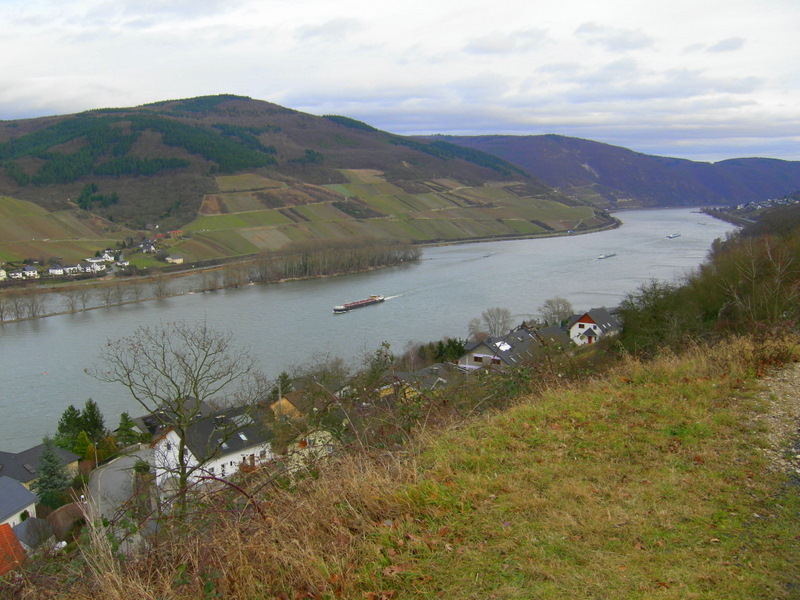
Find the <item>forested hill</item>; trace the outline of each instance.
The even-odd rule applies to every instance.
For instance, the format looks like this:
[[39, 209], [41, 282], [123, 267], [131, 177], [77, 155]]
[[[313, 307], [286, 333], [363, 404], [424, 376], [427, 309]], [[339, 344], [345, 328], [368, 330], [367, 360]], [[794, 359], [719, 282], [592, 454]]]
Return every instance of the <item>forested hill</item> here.
[[738, 158], [714, 163], [700, 162], [642, 154], [628, 149], [583, 139], [552, 135], [525, 136], [487, 135], [483, 136], [434, 136], [426, 139], [444, 140], [488, 153], [511, 162], [565, 194], [608, 208], [664, 206], [690, 206], [740, 203], [784, 196], [800, 190], [800, 162], [760, 158]]
[[421, 181], [448, 178], [476, 186], [491, 180], [519, 180], [537, 193], [552, 194], [548, 187], [526, 175], [523, 170], [497, 157], [443, 141], [416, 140], [387, 133], [355, 120], [340, 116], [319, 117], [241, 96], [219, 95], [163, 102], [131, 108], [111, 108], [70, 115], [0, 122], [0, 195], [32, 201], [51, 211], [76, 205], [128, 226], [141, 227], [152, 222], [176, 227], [195, 219], [204, 194], [217, 192], [213, 175], [255, 172], [279, 181], [318, 184], [346, 183], [339, 169], [375, 169], [384, 173], [387, 181], [413, 193], [427, 191]]

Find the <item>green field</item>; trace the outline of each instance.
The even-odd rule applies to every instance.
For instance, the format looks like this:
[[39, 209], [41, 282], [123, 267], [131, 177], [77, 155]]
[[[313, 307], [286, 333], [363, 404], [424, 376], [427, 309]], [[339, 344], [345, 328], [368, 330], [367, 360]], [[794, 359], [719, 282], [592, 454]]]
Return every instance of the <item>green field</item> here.
[[[219, 192], [205, 197], [206, 212], [182, 227], [186, 237], [162, 249], [191, 261], [241, 256], [280, 248], [293, 241], [339, 239], [354, 237], [409, 240], [421, 243], [540, 235], [573, 229], [598, 227], [609, 223], [590, 206], [572, 206], [541, 197], [519, 197], [501, 184], [470, 187], [451, 179], [425, 182], [430, 189], [417, 194], [409, 193], [386, 181], [377, 170], [343, 170], [349, 183], [291, 188], [285, 184], [254, 174], [215, 177]], [[31, 257], [76, 262], [103, 248], [111, 246], [133, 233], [76, 210], [49, 213], [33, 203], [0, 197], [0, 260], [8, 263]], [[133, 260], [136, 266], [156, 266], [160, 263], [150, 257]], [[264, 208], [263, 198], [267, 199], [275, 208]], [[338, 200], [349, 202], [350, 208], [338, 204]]]

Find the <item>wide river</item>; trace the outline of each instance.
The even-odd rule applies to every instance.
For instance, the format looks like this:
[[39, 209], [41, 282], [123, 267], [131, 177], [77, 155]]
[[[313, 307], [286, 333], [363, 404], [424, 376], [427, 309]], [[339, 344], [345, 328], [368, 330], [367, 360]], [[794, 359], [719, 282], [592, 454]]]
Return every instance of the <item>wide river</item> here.
[[[538, 307], [549, 297], [565, 296], [578, 312], [599, 306], [613, 307], [629, 292], [651, 279], [674, 280], [702, 263], [713, 240], [734, 229], [731, 225], [685, 208], [617, 213], [624, 226], [611, 231], [547, 239], [489, 242], [425, 248], [421, 262], [361, 274], [202, 293], [186, 293], [175, 297], [0, 325], [0, 363], [3, 372], [0, 387], [0, 450], [16, 452], [39, 443], [43, 436], [54, 432], [61, 413], [70, 403], [80, 408], [88, 398], [94, 398], [105, 415], [107, 426], [115, 427], [122, 410], [137, 416], [143, 412], [123, 387], [96, 381], [83, 371], [102, 362], [103, 346], [107, 341], [131, 334], [138, 325], [161, 322], [205, 320], [216, 329], [232, 332], [240, 345], [249, 349], [268, 378], [319, 357], [340, 357], [359, 365], [363, 356], [387, 340], [394, 352], [402, 354], [409, 342], [427, 342], [447, 337], [467, 337], [468, 321], [490, 307], [508, 308], [518, 321], [537, 316]], [[333, 315], [331, 306], [371, 295], [380, 293], [388, 298], [384, 303], [345, 314]], [[173, 284], [188, 290], [200, 288], [199, 280], [186, 277]], [[613, 258], [597, 260], [601, 253], [617, 253]], [[681, 237], [666, 239], [674, 231]]]

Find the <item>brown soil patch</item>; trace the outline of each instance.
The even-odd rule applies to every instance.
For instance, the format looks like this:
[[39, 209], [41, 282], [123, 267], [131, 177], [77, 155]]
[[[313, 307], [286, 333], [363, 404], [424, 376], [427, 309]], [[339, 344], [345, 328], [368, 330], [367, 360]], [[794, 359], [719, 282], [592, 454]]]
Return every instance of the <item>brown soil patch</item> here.
[[219, 195], [205, 195], [203, 201], [199, 210], [199, 214], [208, 216], [211, 215], [216, 215], [225, 214], [227, 211]]

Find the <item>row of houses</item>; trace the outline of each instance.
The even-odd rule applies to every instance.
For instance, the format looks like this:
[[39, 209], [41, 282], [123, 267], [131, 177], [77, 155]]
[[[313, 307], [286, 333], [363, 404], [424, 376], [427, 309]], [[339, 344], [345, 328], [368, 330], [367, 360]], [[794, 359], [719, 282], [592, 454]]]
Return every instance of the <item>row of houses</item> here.
[[[308, 432], [290, 442], [288, 455], [277, 455], [274, 445], [274, 431], [266, 422], [299, 419], [319, 409], [312, 396], [298, 390], [286, 393], [270, 404], [257, 407], [237, 407], [214, 410], [202, 401], [189, 409], [194, 418], [186, 429], [184, 448], [186, 466], [191, 470], [190, 483], [197, 483], [210, 478], [226, 478], [241, 470], [254, 469], [259, 465], [277, 460], [295, 462], [307, 455], [324, 456], [334, 451], [333, 437], [322, 431]], [[488, 338], [468, 344], [462, 357], [454, 363], [439, 363], [414, 372], [392, 372], [385, 377], [376, 393], [379, 398], [408, 397], [439, 390], [462, 380], [477, 369], [504, 369], [535, 361], [549, 348], [563, 349], [596, 343], [601, 337], [615, 335], [621, 327], [615, 316], [605, 308], [594, 308], [584, 313], [573, 315], [562, 324], [534, 330], [521, 326], [502, 336]], [[153, 442], [156, 481], [159, 489], [168, 490], [174, 485], [175, 474], [180, 469], [179, 452], [181, 439], [175, 428], [169, 425], [174, 419], [167, 408], [133, 420], [139, 433], [147, 433]], [[348, 389], [341, 389], [338, 394], [348, 394]], [[267, 418], [266, 411], [271, 411], [271, 418]]]
[[[55, 264], [48, 267], [45, 273], [49, 276], [75, 276], [83, 274], [96, 274], [107, 270], [109, 264], [114, 263], [121, 268], [130, 264], [120, 256], [116, 256], [112, 249], [106, 249], [100, 256], [88, 258], [76, 264], [64, 265]], [[27, 265], [17, 269], [9, 271], [0, 268], [0, 281], [8, 279], [26, 280], [39, 279], [44, 272], [32, 266]]]
[[[15, 453], [0, 451], [0, 576], [13, 569], [24, 561], [26, 557], [44, 546], [55, 544], [55, 530], [47, 520], [36, 517], [37, 496], [30, 489], [37, 479], [41, 457], [44, 445], [40, 444], [24, 451]], [[56, 447], [55, 452], [62, 466], [72, 475], [78, 474], [79, 457], [72, 452]]]

